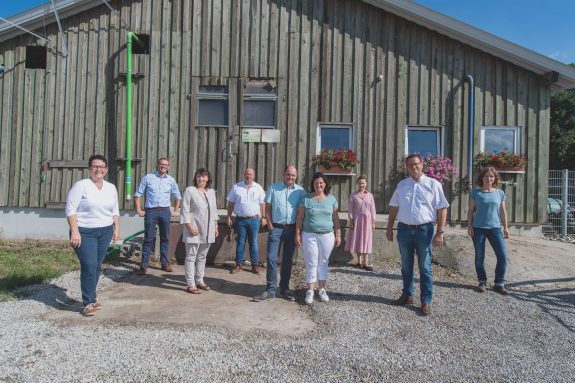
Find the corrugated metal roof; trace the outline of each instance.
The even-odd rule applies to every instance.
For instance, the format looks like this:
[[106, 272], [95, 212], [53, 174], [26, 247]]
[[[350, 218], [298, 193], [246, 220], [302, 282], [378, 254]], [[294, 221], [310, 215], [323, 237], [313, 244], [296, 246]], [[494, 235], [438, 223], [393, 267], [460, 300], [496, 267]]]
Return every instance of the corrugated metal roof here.
[[[575, 68], [523, 47], [445, 15], [410, 1], [402, 0], [361, 0], [367, 3], [459, 41], [541, 75], [548, 77], [555, 87], [566, 89], [575, 87]], [[30, 30], [35, 29], [56, 21], [50, 4], [48, 3], [14, 16], [8, 20]], [[56, 0], [55, 4], [59, 14], [62, 19], [96, 6], [103, 5], [102, 0]], [[7, 23], [1, 23], [0, 28], [0, 43], [25, 32]]]

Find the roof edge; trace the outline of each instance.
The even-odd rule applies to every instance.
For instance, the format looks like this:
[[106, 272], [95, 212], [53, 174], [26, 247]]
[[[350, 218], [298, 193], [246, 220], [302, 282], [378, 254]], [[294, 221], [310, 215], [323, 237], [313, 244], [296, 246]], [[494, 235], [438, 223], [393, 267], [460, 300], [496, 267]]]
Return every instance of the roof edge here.
[[[48, 2], [8, 18], [6, 19], [11, 22], [29, 30], [33, 31], [46, 25], [56, 22], [56, 18], [53, 9], [52, 4]], [[55, 0], [55, 5], [60, 18], [63, 19], [89, 9], [104, 4], [100, 0]], [[26, 32], [5, 22], [0, 22], [0, 42], [2, 42], [26, 33]]]
[[361, 0], [364, 2], [384, 10], [473, 47], [500, 58], [540, 75], [546, 76], [555, 81], [551, 86], [566, 89], [575, 88], [575, 68], [555, 60], [475, 27], [411, 1], [399, 0]]

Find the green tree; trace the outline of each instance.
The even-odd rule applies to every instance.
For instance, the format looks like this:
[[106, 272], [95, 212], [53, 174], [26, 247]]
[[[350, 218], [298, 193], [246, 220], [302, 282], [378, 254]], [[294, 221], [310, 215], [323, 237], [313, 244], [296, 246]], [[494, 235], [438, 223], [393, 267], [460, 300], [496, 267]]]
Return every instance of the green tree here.
[[[551, 97], [550, 136], [550, 154], [549, 163], [550, 169], [566, 169], [575, 170], [575, 88], [556, 93]], [[575, 67], [575, 63], [570, 65]]]

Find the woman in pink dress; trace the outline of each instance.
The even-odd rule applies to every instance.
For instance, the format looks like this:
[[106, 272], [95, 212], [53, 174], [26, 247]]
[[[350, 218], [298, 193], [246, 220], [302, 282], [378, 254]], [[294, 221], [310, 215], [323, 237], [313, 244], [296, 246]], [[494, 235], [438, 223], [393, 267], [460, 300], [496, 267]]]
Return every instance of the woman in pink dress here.
[[349, 220], [349, 229], [345, 246], [345, 250], [353, 253], [357, 253], [358, 261], [356, 267], [361, 268], [365, 270], [372, 271], [373, 267], [368, 265], [368, 254], [372, 252], [372, 234], [375, 227], [376, 210], [375, 209], [375, 202], [372, 194], [367, 191], [367, 178], [364, 174], [357, 178], [357, 191], [351, 194], [349, 198], [348, 216]]

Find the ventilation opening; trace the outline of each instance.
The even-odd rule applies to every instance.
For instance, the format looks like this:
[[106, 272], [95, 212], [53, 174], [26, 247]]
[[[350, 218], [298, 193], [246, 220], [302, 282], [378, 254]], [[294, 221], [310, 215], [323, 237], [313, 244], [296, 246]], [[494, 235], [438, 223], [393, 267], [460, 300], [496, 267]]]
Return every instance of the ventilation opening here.
[[46, 47], [40, 46], [26, 46], [26, 56], [25, 67], [31, 69], [46, 69], [47, 55], [47, 51]]
[[137, 43], [139, 42], [133, 41], [132, 48], [132, 53], [135, 54], [144, 54], [149, 55], [150, 37], [148, 34], [136, 34], [137, 38], [139, 39], [142, 44]]

